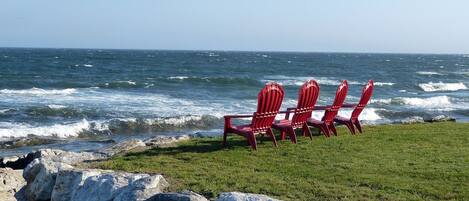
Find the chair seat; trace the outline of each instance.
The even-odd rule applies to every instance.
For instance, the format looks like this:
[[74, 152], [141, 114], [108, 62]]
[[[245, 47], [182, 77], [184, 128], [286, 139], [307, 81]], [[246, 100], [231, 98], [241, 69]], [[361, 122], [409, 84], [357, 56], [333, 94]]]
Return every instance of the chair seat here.
[[308, 123], [317, 125], [325, 123], [324, 122], [313, 118], [309, 118], [308, 121]]
[[251, 124], [247, 124], [245, 125], [241, 125], [233, 126], [232, 129], [238, 131], [244, 132], [248, 132], [252, 131]]
[[281, 120], [274, 122], [275, 123], [271, 126], [274, 128], [277, 129], [287, 128], [292, 126], [292, 122], [289, 120], [287, 120], [283, 119], [285, 120]]
[[341, 116], [337, 115], [334, 119], [336, 121], [340, 121], [345, 122], [346, 121], [350, 121], [350, 118], [348, 118]]

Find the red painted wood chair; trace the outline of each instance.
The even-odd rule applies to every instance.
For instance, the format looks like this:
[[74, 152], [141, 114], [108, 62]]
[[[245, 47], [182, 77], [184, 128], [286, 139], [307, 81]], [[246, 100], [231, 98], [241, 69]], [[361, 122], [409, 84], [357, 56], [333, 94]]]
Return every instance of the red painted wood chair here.
[[320, 129], [320, 132], [323, 132], [326, 137], [330, 137], [331, 130], [336, 136], [337, 132], [334, 125], [334, 119], [342, 105], [345, 100], [348, 90], [348, 84], [346, 80], [343, 80], [341, 84], [338, 87], [334, 101], [332, 105], [330, 106], [326, 106], [324, 115], [321, 121], [313, 118], [309, 118], [307, 122], [309, 126], [312, 126]]
[[363, 87], [362, 91], [362, 95], [360, 100], [358, 104], [356, 104], [350, 118], [348, 118], [340, 116], [336, 116], [334, 119], [335, 122], [346, 125], [352, 134], [356, 134], [355, 130], [354, 125], [360, 133], [362, 133], [362, 129], [359, 121], [358, 118], [361, 113], [368, 103], [372, 96], [373, 92], [374, 85], [373, 80], [369, 80], [367, 84]]
[[[286, 112], [285, 119], [276, 122], [271, 126], [281, 132], [281, 139], [284, 140], [287, 133], [289, 135], [290, 139], [293, 143], [297, 143], [297, 141], [295, 133], [295, 129], [299, 128], [303, 128], [303, 136], [309, 136], [312, 140], [312, 135], [310, 130], [307, 124], [307, 120], [311, 117], [311, 114], [313, 110], [319, 95], [319, 86], [316, 81], [312, 80], [305, 82], [299, 90], [298, 101], [296, 108], [288, 108]], [[289, 115], [292, 110], [293, 116], [291, 120], [289, 119]]]
[[[282, 101], [284, 97], [284, 92], [283, 87], [276, 83], [268, 83], [260, 92], [258, 95], [258, 104], [257, 111], [252, 114], [254, 115], [230, 115], [224, 116], [225, 122], [224, 132], [223, 145], [226, 145], [227, 134], [232, 133], [240, 135], [246, 137], [253, 150], [257, 150], [256, 135], [265, 133], [272, 138], [274, 145], [277, 146], [277, 142], [275, 137], [271, 128], [274, 120], [280, 109]], [[231, 122], [231, 118], [246, 118], [248, 117], [252, 117], [252, 120], [250, 124], [244, 125], [233, 126]]]

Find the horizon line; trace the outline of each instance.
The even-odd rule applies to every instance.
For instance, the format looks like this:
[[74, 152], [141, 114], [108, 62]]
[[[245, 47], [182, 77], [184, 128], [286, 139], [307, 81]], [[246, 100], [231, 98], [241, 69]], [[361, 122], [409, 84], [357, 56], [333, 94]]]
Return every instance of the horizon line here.
[[156, 49], [140, 48], [100, 48], [92, 47], [94, 48], [74, 47], [27, 47], [23, 46], [9, 47], [5, 47], [1, 46], [0, 49], [60, 49], [83, 50], [125, 50], [130, 51], [128, 50], [141, 51], [179, 51], [183, 52], [184, 51], [188, 52], [193, 51], [201, 51], [224, 52], [259, 52], [282, 53], [322, 53], [345, 54], [399, 54], [422, 55], [468, 55], [469, 53], [434, 53], [412, 52], [382, 52], [376, 51], [378, 52], [362, 51], [308, 51], [286, 50], [233, 50], [211, 49], [160, 49], [154, 48]]

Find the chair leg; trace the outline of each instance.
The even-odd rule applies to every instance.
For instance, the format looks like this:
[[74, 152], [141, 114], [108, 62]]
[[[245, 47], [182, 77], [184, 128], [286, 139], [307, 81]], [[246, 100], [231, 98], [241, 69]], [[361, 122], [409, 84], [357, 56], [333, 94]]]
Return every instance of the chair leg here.
[[273, 129], [269, 129], [268, 128], [267, 133], [271, 138], [273, 142], [275, 147], [277, 147], [278, 146], [276, 138], [272, 130]]
[[223, 146], [226, 146], [227, 144], [227, 135], [228, 133], [225, 129], [223, 137]]
[[295, 131], [293, 128], [294, 127], [289, 127], [291, 128], [288, 128], [287, 132], [289, 135], [290, 140], [294, 143], [296, 144], [297, 142]]
[[351, 121], [347, 122], [344, 122], [344, 123], [347, 127], [352, 135], [355, 135], [356, 134], [355, 129]]
[[311, 130], [310, 130], [308, 125], [306, 124], [304, 124], [302, 128], [303, 129], [303, 133], [306, 135], [312, 140], [312, 135]]
[[285, 140], [286, 136], [286, 132], [282, 130], [281, 133], [281, 140]]
[[361, 133], [362, 133], [362, 129], [359, 121], [357, 120], [355, 121], [354, 122], [355, 127], [356, 126], [358, 131]]
[[250, 133], [247, 135], [248, 141], [250, 145], [253, 150], [257, 150], [257, 145], [256, 138], [254, 134], [255, 133]]
[[330, 137], [330, 132], [328, 126], [325, 124], [323, 124], [319, 126], [320, 130], [321, 131], [323, 132], [325, 137]]
[[330, 130], [334, 133], [335, 136], [338, 136], [336, 129], [333, 123], [332, 122], [329, 126]]

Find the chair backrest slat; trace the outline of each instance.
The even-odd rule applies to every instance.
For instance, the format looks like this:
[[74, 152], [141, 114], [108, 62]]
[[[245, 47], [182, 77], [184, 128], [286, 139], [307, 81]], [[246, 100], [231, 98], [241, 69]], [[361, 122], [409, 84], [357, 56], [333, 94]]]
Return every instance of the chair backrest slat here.
[[295, 126], [300, 126], [306, 123], [307, 119], [311, 117], [311, 114], [317, 101], [319, 94], [319, 86], [316, 81], [312, 80], [310, 80], [305, 83], [302, 86], [299, 91], [298, 100], [297, 106], [294, 112], [294, 114], [292, 118], [292, 125]]
[[324, 116], [322, 120], [328, 123], [331, 123], [341, 107], [345, 100], [348, 90], [348, 84], [346, 80], [343, 80], [341, 84], [338, 87], [334, 101], [331, 107], [325, 111], [325, 112]]
[[276, 83], [268, 83], [260, 92], [258, 96], [258, 106], [257, 110], [254, 114], [251, 125], [252, 130], [255, 132], [261, 132], [265, 131], [271, 127], [274, 120], [280, 109], [284, 96], [284, 92], [283, 87]]
[[360, 100], [356, 107], [354, 109], [351, 116], [351, 119], [357, 120], [358, 118], [358, 117], [366, 106], [371, 98], [373, 93], [374, 84], [373, 80], [369, 80], [367, 84], [363, 87], [362, 91], [362, 95]]

